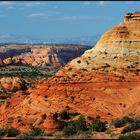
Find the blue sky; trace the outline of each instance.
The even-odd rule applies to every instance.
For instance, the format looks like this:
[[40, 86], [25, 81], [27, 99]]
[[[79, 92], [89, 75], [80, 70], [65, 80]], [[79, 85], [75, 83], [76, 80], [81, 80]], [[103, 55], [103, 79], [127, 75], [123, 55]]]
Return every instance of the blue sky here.
[[99, 34], [101, 34], [106, 31], [110, 28], [118, 24], [123, 21], [123, 15], [128, 12], [139, 11], [140, 9], [140, 1], [130, 1], [132, 2], [124, 1], [118, 1], [114, 2], [110, 1], [104, 2], [106, 1], [97, 1], [93, 2], [85, 1], [77, 2], [68, 2], [42, 1], [31, 2], [27, 1], [28, 2], [22, 1], [23, 2], [17, 1], [12, 2], [8, 1], [0, 1], [0, 37], [5, 37], [11, 34], [17, 34], [30, 36], [34, 37], [45, 38], [63, 38], [68, 37], [66, 38], [85, 36], [93, 36]]

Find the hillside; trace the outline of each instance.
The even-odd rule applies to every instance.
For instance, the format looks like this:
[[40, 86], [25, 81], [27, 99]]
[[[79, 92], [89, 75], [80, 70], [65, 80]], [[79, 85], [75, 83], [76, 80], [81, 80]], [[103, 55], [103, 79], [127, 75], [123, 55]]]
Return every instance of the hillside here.
[[[12, 97], [7, 99], [5, 103], [0, 107], [1, 112], [0, 117], [2, 121], [2, 126], [15, 126], [25, 131], [31, 122], [34, 126], [36, 121], [42, 114], [46, 114], [48, 116], [52, 113], [59, 112], [63, 110], [66, 110], [70, 112], [77, 112], [85, 116], [91, 116], [95, 118], [99, 115], [101, 120], [110, 122], [112, 119], [129, 115], [133, 117], [140, 117], [140, 108], [139, 104], [140, 94], [140, 38], [140, 13], [135, 13], [130, 13], [126, 14], [123, 22], [116, 26], [111, 29], [102, 35], [100, 39], [97, 43], [95, 47], [91, 49], [86, 51], [82, 56], [77, 58], [73, 60], [67, 64], [61, 69], [52, 77], [47, 79], [42, 80], [34, 89], [29, 89], [28, 93], [23, 91], [16, 92]], [[23, 117], [21, 118], [23, 125], [14, 121], [12, 123], [8, 123], [7, 120], [10, 116], [14, 118], [19, 115]], [[43, 123], [38, 125], [37, 126], [45, 130], [49, 127], [46, 123], [47, 117], [46, 118]], [[55, 125], [51, 125], [52, 128]]]

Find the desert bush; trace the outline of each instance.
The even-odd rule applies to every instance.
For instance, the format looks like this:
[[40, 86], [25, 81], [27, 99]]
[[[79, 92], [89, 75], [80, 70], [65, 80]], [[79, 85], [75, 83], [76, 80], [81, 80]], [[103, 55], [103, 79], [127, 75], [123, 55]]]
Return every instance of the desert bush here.
[[76, 133], [74, 122], [75, 121], [70, 121], [72, 122], [68, 122], [70, 123], [62, 129], [64, 135], [66, 136], [70, 136]]
[[89, 129], [93, 130], [91, 131], [103, 132], [107, 130], [107, 125], [106, 127], [107, 122], [103, 122], [99, 120], [93, 120], [91, 126], [90, 124]]
[[23, 139], [27, 140], [30, 139], [34, 139], [32, 135], [31, 137], [31, 134], [26, 132], [27, 133], [24, 133], [18, 137], [16, 138], [19, 139]]
[[112, 120], [111, 124], [115, 126], [116, 128], [123, 127], [125, 124], [130, 123], [136, 121], [132, 118], [127, 116], [123, 116], [125, 117], [118, 119], [120, 118], [118, 118], [114, 120]]
[[124, 123], [121, 119], [117, 118], [118, 119], [112, 120], [111, 124], [115, 126], [117, 128], [124, 126]]
[[29, 127], [31, 131], [31, 135], [34, 136], [38, 136], [42, 134], [43, 132], [40, 128], [32, 126]]
[[91, 131], [79, 131], [78, 133], [69, 137], [71, 139], [91, 139], [92, 133]]
[[80, 131], [84, 131], [87, 130], [87, 127], [85, 118], [82, 116], [81, 116], [77, 119], [79, 120], [74, 121], [70, 121], [63, 129], [64, 130], [62, 130], [65, 136], [69, 136], [75, 134]]
[[140, 139], [140, 133], [128, 133], [126, 134], [121, 134], [119, 137], [120, 140], [136, 140]]
[[0, 128], [0, 138], [4, 137], [6, 134], [6, 130], [2, 128]]
[[128, 126], [124, 127], [121, 133], [123, 134], [129, 132], [133, 131], [138, 130], [140, 129], [140, 122], [132, 122], [134, 123], [130, 123]]
[[10, 127], [12, 128], [5, 128], [7, 138], [8, 137], [15, 137], [20, 134], [20, 131], [16, 128]]
[[68, 112], [64, 110], [65, 111], [63, 111], [58, 114], [61, 119], [69, 119], [70, 118], [69, 114], [70, 116], [69, 112]]
[[53, 114], [53, 118], [56, 118], [60, 115], [56, 112], [54, 113]]
[[75, 127], [77, 132], [82, 130], [83, 131], [87, 130], [87, 127], [85, 118], [82, 116], [80, 116], [76, 122], [75, 120]]

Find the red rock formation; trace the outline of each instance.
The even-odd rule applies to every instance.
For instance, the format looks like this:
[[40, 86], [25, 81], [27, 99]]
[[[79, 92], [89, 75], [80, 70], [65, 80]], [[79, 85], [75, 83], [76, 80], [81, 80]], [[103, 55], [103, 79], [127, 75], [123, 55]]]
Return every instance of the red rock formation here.
[[[95, 116], [100, 115], [102, 120], [106, 120], [109, 121], [114, 118], [119, 117], [126, 115], [131, 115], [140, 116], [140, 105], [139, 107], [140, 99], [140, 80], [139, 82], [140, 76], [140, 22], [137, 20], [132, 22], [126, 21], [106, 32], [101, 38], [94, 48], [85, 52], [82, 56], [75, 59], [70, 62], [55, 75], [51, 78], [43, 80], [37, 85], [35, 89], [30, 89], [30, 95], [27, 96], [23, 95], [17, 98], [18, 93], [14, 94], [11, 99], [7, 99], [6, 103], [0, 107], [2, 115], [6, 115], [5, 119], [3, 119], [3, 124], [7, 119], [8, 117], [20, 115], [25, 117], [30, 121], [31, 118], [38, 119], [38, 115], [43, 113], [50, 114], [50, 112], [62, 111], [67, 107], [69, 107], [69, 111], [78, 112], [85, 115], [90, 115]], [[37, 113], [33, 115], [36, 111]]]
[[10, 90], [14, 89], [17, 90], [21, 90], [23, 86], [25, 87], [26, 82], [25, 81], [20, 79], [21, 78], [15, 77], [3, 77], [5, 78], [1, 78], [0, 81], [0, 86], [4, 88], [5, 89], [9, 89]]
[[78, 45], [39, 45], [35, 45], [31, 46], [25, 45], [24, 46], [20, 45], [9, 45], [6, 47], [1, 47], [0, 52], [0, 65], [24, 65], [39, 66], [52, 65], [57, 66], [61, 66], [65, 64], [71, 60], [81, 55], [84, 51], [88, 49], [90, 47], [86, 47]]
[[55, 119], [51, 113], [47, 118], [48, 119], [45, 119], [44, 123], [43, 121], [43, 126], [42, 126], [44, 130], [44, 131], [49, 132], [50, 132], [54, 131], [59, 130], [60, 126], [60, 123], [56, 120]]

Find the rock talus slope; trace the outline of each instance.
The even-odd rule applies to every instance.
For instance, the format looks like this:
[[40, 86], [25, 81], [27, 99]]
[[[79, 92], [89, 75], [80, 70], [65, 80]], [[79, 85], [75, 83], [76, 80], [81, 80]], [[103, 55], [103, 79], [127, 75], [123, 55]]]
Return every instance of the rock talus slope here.
[[[29, 121], [24, 121], [24, 126], [20, 126], [22, 128], [26, 127], [29, 124], [26, 122], [32, 122], [33, 124], [42, 113], [46, 113], [48, 115], [51, 113], [65, 109], [74, 112], [78, 112], [86, 116], [90, 115], [95, 117], [100, 114], [102, 120], [110, 121], [112, 119], [117, 117], [121, 117], [125, 115], [129, 115], [140, 116], [140, 13], [129, 13], [125, 15], [125, 20], [120, 24], [114, 27], [102, 35], [95, 47], [91, 49], [86, 51], [82, 56], [75, 59], [68, 63], [65, 67], [58, 71], [56, 75], [48, 79], [43, 80], [37, 85], [35, 89], [30, 89], [28, 92], [31, 94], [27, 95], [23, 92], [17, 92], [0, 107], [1, 113], [1, 118], [3, 121], [3, 125], [9, 125], [6, 121], [8, 117], [14, 117], [19, 115]], [[18, 128], [20, 124], [17, 124]]]

